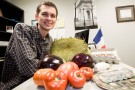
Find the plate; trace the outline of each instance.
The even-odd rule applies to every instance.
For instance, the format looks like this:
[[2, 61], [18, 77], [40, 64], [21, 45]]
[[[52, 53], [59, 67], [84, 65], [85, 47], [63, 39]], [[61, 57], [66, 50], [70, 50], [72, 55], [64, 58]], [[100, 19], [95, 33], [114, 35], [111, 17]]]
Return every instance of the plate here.
[[100, 75], [96, 74], [93, 76], [93, 80], [97, 85], [98, 86], [101, 88], [105, 89], [106, 90], [135, 90], [135, 78], [134, 77], [129, 79], [124, 80], [111, 83], [106, 83], [102, 82], [99, 78], [99, 76]]

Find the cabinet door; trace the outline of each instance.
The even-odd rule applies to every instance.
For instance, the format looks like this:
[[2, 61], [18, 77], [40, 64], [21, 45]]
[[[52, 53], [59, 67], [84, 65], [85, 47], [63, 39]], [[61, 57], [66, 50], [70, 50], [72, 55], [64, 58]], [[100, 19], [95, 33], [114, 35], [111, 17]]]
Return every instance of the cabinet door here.
[[23, 10], [20, 8], [5, 0], [2, 0], [1, 8], [2, 8], [3, 17], [5, 17], [13, 21], [18, 22], [24, 22], [24, 10]]

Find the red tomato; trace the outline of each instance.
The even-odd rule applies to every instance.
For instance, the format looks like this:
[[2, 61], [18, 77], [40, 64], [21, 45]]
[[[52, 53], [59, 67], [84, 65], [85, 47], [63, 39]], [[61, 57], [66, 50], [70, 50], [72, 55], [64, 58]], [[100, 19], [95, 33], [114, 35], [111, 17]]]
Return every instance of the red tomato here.
[[81, 67], [80, 70], [84, 75], [86, 79], [86, 80], [90, 80], [92, 77], [94, 73], [92, 68], [88, 67]]
[[43, 75], [47, 72], [51, 70], [50, 68], [45, 68], [47, 69], [40, 69], [35, 72], [33, 76], [33, 80], [36, 85], [39, 86], [44, 86], [43, 83]]
[[61, 65], [60, 66], [57, 70], [60, 71], [64, 72], [67, 76], [69, 75], [71, 71], [75, 70], [79, 70], [79, 68], [77, 64], [73, 62], [67, 62]]
[[69, 83], [75, 88], [82, 88], [86, 82], [86, 78], [85, 77], [80, 71], [81, 70], [74, 70], [76, 71], [72, 71], [69, 76]]
[[66, 62], [72, 64], [74, 66], [74, 70], [79, 70], [79, 68], [77, 64], [73, 62]]
[[43, 78], [44, 76], [44, 84], [45, 90], [65, 90], [67, 86], [67, 77], [63, 72], [59, 71], [55, 71], [51, 70], [53, 71], [49, 71], [45, 74], [44, 74]]

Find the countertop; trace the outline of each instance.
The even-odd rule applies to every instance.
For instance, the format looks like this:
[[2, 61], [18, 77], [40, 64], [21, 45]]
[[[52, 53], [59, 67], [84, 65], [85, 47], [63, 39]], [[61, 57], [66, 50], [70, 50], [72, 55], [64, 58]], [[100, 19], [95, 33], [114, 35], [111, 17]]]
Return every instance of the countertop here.
[[[20, 85], [13, 89], [14, 90], [45, 90], [44, 87], [38, 87], [38, 86], [34, 84], [33, 79], [34, 78], [30, 78], [30, 79], [26, 81]], [[72, 87], [69, 85], [67, 86], [66, 90], [103, 90], [99, 88], [95, 83], [91, 81], [87, 81], [87, 82], [84, 87], [80, 89], [76, 89]]]

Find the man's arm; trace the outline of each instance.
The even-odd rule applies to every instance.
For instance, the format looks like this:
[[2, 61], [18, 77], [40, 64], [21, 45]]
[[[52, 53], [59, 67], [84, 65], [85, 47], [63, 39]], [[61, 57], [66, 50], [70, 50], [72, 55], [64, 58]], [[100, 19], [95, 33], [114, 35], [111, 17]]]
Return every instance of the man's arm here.
[[25, 27], [21, 24], [17, 24], [15, 28], [15, 30], [13, 34], [15, 35], [13, 35], [13, 39], [14, 39], [12, 43], [13, 43], [14, 47], [12, 45], [13, 49], [11, 49], [10, 53], [14, 54], [13, 55], [13, 57], [16, 63], [20, 73], [24, 76], [29, 77], [33, 75], [33, 74], [37, 69], [37, 65], [39, 60], [37, 58], [36, 46], [34, 46], [34, 43], [32, 46], [32, 38], [29, 34], [29, 33], [24, 32], [27, 31], [25, 30], [30, 28], [26, 27]]

